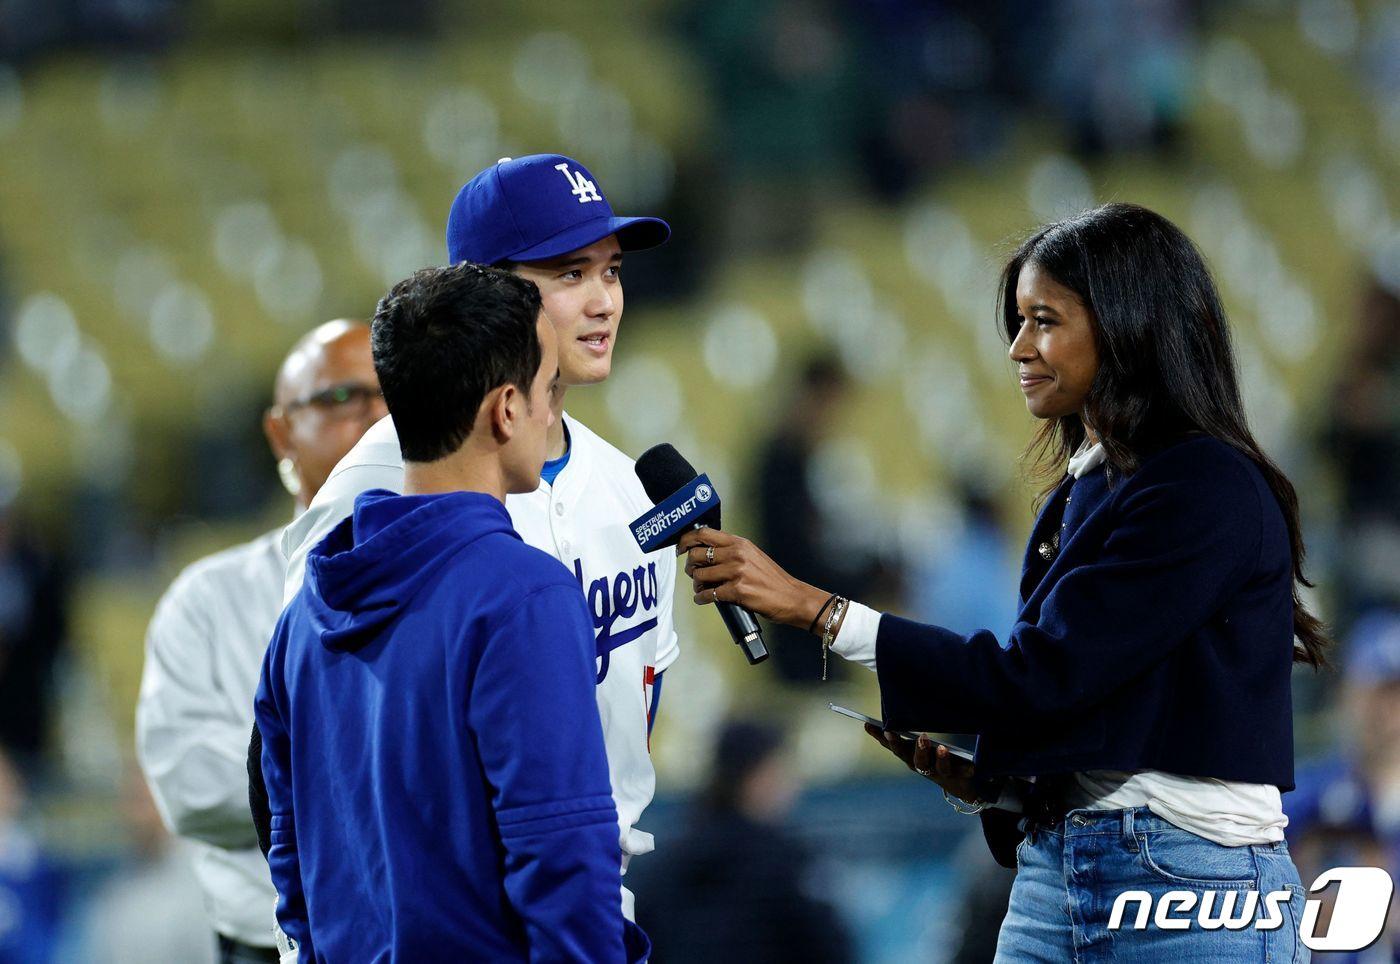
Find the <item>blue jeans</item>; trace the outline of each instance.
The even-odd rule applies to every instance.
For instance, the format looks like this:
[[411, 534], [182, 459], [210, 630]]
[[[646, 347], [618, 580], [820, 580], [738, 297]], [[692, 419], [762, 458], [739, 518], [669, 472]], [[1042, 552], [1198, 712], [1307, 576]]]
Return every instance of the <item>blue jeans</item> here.
[[[1285, 843], [1224, 847], [1177, 827], [1142, 808], [1102, 811], [1076, 810], [1052, 825], [1035, 828], [1017, 850], [1018, 869], [995, 955], [998, 964], [1089, 962], [1168, 962], [1174, 964], [1245, 962], [1308, 962], [1311, 954], [1297, 936], [1306, 894]], [[1274, 899], [1284, 922], [1274, 929], [1201, 927], [1199, 916], [1206, 893], [1211, 893], [1207, 920], [1232, 907], [1232, 918], [1243, 918], [1250, 890], [1259, 894], [1251, 920], [1267, 918], [1266, 893], [1286, 890], [1290, 897]], [[1109, 930], [1115, 902], [1126, 891], [1144, 891], [1152, 900], [1122, 900], [1120, 927]], [[1178, 895], [1163, 918], [1169, 925], [1190, 921], [1184, 929], [1158, 927], [1159, 898], [1171, 891]], [[1148, 907], [1146, 929], [1134, 929], [1141, 907]]]

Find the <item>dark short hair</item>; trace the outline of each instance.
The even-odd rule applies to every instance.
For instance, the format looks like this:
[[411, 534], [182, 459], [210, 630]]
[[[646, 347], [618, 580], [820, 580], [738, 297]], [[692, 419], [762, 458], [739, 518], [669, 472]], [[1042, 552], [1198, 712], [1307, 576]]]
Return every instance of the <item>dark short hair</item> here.
[[370, 333], [373, 359], [388, 410], [394, 419], [403, 459], [416, 462], [434, 461], [455, 452], [470, 433], [482, 401], [489, 392], [502, 385], [515, 384], [528, 394], [542, 359], [536, 327], [542, 304], [535, 284], [499, 269], [463, 262], [453, 266], [424, 268], [394, 286], [377, 306]]

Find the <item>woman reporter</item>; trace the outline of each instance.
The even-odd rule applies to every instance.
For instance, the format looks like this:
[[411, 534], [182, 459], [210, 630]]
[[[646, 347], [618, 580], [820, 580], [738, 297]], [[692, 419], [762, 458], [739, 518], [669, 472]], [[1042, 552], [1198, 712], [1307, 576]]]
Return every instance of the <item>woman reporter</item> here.
[[[747, 539], [703, 529], [682, 539], [697, 603], [736, 601], [778, 622], [810, 628], [832, 652], [878, 672], [886, 729], [978, 733], [975, 766], [871, 731], [908, 763], [980, 811], [992, 853], [1018, 872], [998, 948], [998, 960], [1069, 960], [1111, 949], [1117, 959], [1290, 960], [1307, 955], [1296, 938], [1304, 894], [1286, 847], [1280, 793], [1293, 787], [1290, 668], [1295, 660], [1321, 666], [1330, 640], [1301, 599], [1303, 547], [1294, 488], [1253, 439], [1244, 414], [1224, 312], [1209, 272], [1191, 241], [1167, 219], [1136, 205], [1110, 204], [1047, 226], [1023, 243], [1003, 272], [999, 313], [1029, 411], [1043, 422], [1030, 448], [1048, 482], [1025, 556], [1017, 621], [1004, 646], [989, 631], [965, 635], [874, 611], [792, 579]], [[1107, 927], [1115, 897], [1127, 890], [1194, 893], [1184, 929]], [[1283, 927], [1204, 929], [1194, 917], [1219, 918], [1224, 891], [1241, 897], [1234, 914], [1246, 913], [1244, 893], [1288, 890]]]

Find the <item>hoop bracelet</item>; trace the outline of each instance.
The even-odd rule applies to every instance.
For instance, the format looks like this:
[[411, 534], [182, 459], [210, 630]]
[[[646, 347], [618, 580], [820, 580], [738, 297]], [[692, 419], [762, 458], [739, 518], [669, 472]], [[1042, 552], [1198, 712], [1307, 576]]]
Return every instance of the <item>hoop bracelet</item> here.
[[820, 620], [822, 616], [837, 597], [837, 593], [833, 593], [827, 599], [819, 610], [809, 626], [807, 632], [811, 634], [815, 633], [817, 624]]
[[984, 802], [980, 802], [974, 805], [969, 808], [966, 803], [959, 798], [949, 794], [948, 790], [942, 789], [944, 800], [958, 813], [969, 815], [977, 814], [988, 808], [991, 804]]

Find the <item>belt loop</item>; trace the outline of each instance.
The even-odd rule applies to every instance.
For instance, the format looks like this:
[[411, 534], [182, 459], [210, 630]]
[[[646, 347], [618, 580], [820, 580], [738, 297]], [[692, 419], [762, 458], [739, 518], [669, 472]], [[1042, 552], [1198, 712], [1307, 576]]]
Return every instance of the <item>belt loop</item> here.
[[1134, 838], [1134, 809], [1130, 808], [1124, 810], [1122, 832], [1125, 840], [1131, 842]]

